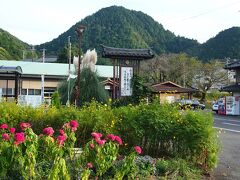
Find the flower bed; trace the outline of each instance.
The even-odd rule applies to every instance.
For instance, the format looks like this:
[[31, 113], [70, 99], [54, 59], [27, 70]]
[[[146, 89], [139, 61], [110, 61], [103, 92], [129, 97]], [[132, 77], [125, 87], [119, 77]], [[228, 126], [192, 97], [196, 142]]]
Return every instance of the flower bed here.
[[[104, 105], [94, 102], [79, 109], [73, 107], [67, 108], [62, 106], [60, 109], [52, 108], [46, 109], [41, 107], [36, 109], [29, 107], [21, 107], [14, 104], [6, 103], [0, 103], [0, 125], [8, 124], [7, 131], [2, 137], [1, 144], [6, 144], [5, 140], [14, 138], [12, 132], [22, 133], [21, 128], [17, 126], [23, 119], [27, 122], [31, 124], [31, 128], [34, 134], [40, 134], [44, 132], [43, 138], [47, 138], [47, 145], [53, 148], [61, 143], [64, 145], [60, 148], [69, 154], [69, 158], [64, 156], [66, 166], [71, 177], [75, 175], [75, 161], [72, 160], [72, 150], [68, 150], [69, 147], [82, 148], [83, 152], [87, 146], [90, 151], [92, 146], [98, 146], [112, 144], [111, 138], [115, 142], [121, 143], [117, 152], [123, 156], [128, 156], [133, 152], [137, 152], [132, 148], [138, 145], [142, 147], [142, 154], [156, 158], [156, 162], [159, 158], [171, 163], [175, 163], [180, 157], [180, 161], [185, 161], [186, 167], [196, 167], [207, 172], [213, 169], [216, 165], [218, 153], [218, 145], [216, 133], [213, 127], [213, 120], [212, 115], [201, 111], [180, 111], [176, 108], [170, 105], [159, 105], [159, 103], [143, 104], [136, 106], [131, 105], [119, 108], [112, 108], [108, 105]], [[54, 161], [50, 157], [51, 161], [42, 161], [35, 166], [36, 170], [42, 174], [46, 173], [45, 178], [47, 177]], [[42, 135], [36, 139], [38, 139], [37, 152], [39, 152], [38, 158], [42, 157], [46, 158], [52, 154], [43, 147], [45, 141], [40, 140]], [[122, 164], [121, 157], [117, 156], [117, 162], [102, 175], [103, 176], [116, 173], [114, 169]], [[93, 140], [91, 135], [92, 131], [105, 134], [104, 138], [100, 137], [100, 140]], [[65, 124], [64, 128], [69, 128], [69, 131], [56, 131], [56, 129], [62, 129], [62, 124]], [[132, 169], [143, 169], [150, 166], [144, 165], [142, 168], [137, 165]], [[70, 133], [74, 130], [74, 135], [65, 137], [64, 134]], [[29, 129], [28, 124], [22, 124], [22, 128]], [[76, 122], [68, 123], [68, 119], [76, 119]], [[78, 128], [74, 129], [74, 123], [79, 123]], [[19, 146], [26, 146], [18, 139]], [[115, 134], [122, 138], [117, 140]], [[94, 167], [91, 172], [96, 173]], [[54, 144], [51, 143], [52, 139], [54, 137]], [[146, 170], [144, 172], [137, 174], [146, 174]], [[60, 161], [64, 166], [64, 160]], [[15, 127], [16, 129], [10, 129], [10, 127]], [[156, 168], [156, 163], [152, 166]], [[3, 129], [0, 133], [4, 134]], [[171, 161], [172, 157], [175, 161]], [[160, 161], [164, 164], [166, 162]]]
[[[121, 179], [125, 176], [135, 177], [137, 175], [135, 167], [135, 159], [137, 154], [141, 154], [142, 150], [139, 146], [135, 146], [130, 154], [121, 159], [123, 163], [119, 166], [115, 166], [120, 156], [119, 151], [120, 146], [122, 146], [122, 140], [118, 135], [109, 134], [104, 137], [101, 133], [97, 133], [95, 132], [91, 133], [93, 139], [87, 143], [79, 156], [74, 156], [74, 144], [76, 140], [75, 133], [78, 127], [78, 121], [73, 120], [68, 123], [64, 124], [61, 129], [57, 132], [51, 127], [47, 127], [43, 129], [43, 134], [37, 135], [34, 133], [29, 123], [23, 122], [20, 125], [21, 131], [17, 133], [15, 127], [10, 127], [6, 124], [2, 124], [0, 127], [1, 134], [0, 147], [0, 152], [1, 158], [0, 165], [1, 169], [0, 178], [4, 178], [45, 179], [45, 178], [52, 179], [87, 179], [90, 177], [110, 177], [116, 179]], [[110, 176], [105, 174], [111, 172]]]

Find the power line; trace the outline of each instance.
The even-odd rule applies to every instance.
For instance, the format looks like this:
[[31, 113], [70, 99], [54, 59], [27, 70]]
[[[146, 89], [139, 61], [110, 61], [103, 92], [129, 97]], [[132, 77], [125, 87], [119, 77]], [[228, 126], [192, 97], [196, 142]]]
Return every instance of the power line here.
[[[204, 15], [212, 13], [218, 11], [218, 10], [227, 8], [240, 3], [240, 1], [239, 0], [232, 3], [226, 4], [223, 6], [207, 10], [198, 14], [187, 17], [180, 20], [177, 22], [185, 21], [191, 19], [197, 18], [201, 16], [205, 16]], [[240, 10], [238, 11], [239, 13], [240, 11]]]

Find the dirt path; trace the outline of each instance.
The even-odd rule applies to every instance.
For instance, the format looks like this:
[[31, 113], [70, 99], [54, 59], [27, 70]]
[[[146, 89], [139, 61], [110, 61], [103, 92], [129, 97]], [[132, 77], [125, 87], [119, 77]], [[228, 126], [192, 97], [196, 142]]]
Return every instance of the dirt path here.
[[236, 133], [227, 131], [221, 131], [223, 132], [219, 132], [219, 139], [221, 143], [221, 148], [218, 165], [214, 172], [214, 179], [219, 180], [240, 180], [240, 133]]

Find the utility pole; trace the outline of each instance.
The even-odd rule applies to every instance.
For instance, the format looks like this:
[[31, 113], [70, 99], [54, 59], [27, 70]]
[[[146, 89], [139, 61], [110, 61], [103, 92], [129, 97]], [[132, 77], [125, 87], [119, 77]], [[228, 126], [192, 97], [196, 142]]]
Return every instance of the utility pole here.
[[81, 25], [74, 31], [76, 31], [78, 36], [79, 42], [79, 49], [78, 56], [79, 56], [78, 63], [78, 71], [77, 82], [77, 86], [76, 101], [76, 105], [79, 106], [80, 106], [80, 72], [81, 56], [81, 42], [83, 34], [84, 31], [86, 27], [82, 25]]
[[33, 56], [33, 52], [35, 51], [34, 45], [32, 45], [31, 53], [32, 55], [32, 63], [34, 58]]
[[69, 62], [69, 66], [68, 73], [69, 71], [68, 76], [69, 74], [68, 79], [68, 97], [66, 105], [69, 107], [70, 105], [70, 85], [71, 77], [70, 79], [71, 73], [71, 44], [70, 37], [72, 36], [68, 36], [68, 43], [69, 57], [68, 55]]
[[[42, 105], [44, 102], [44, 74], [42, 74], [41, 77], [41, 93]], [[45, 53], [46, 49], [42, 49], [42, 62], [44, 65], [45, 61]]]

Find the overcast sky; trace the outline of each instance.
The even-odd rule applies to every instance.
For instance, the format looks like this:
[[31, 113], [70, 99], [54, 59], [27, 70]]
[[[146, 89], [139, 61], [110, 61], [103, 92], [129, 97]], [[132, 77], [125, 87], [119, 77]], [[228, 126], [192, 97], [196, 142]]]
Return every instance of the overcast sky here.
[[164, 28], [169, 30], [175, 33], [175, 35], [179, 35], [198, 40], [201, 43], [216, 35], [219, 32], [234, 26], [240, 26], [240, 0], [86, 0], [5, 0], [0, 0], [1, 7], [0, 10], [0, 27], [23, 41], [34, 45], [50, 41], [69, 29], [73, 25], [85, 17], [94, 13], [104, 7], [108, 7], [114, 5], [122, 6], [126, 8], [144, 12], [152, 17], [157, 21], [162, 24]]

